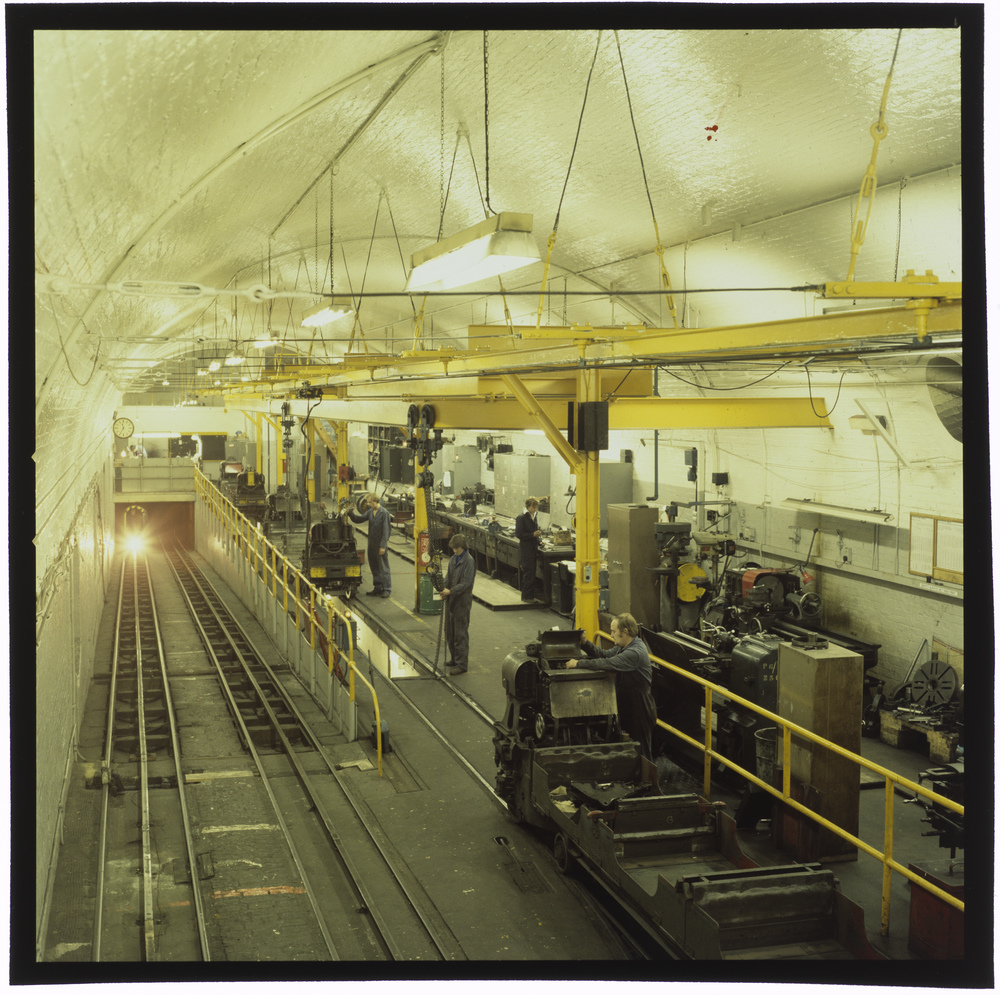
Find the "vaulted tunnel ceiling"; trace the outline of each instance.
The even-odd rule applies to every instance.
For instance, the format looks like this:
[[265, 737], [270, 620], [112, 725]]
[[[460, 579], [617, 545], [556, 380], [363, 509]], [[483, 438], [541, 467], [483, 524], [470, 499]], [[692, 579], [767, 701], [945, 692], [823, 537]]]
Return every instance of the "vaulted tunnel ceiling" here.
[[[273, 332], [286, 351], [325, 361], [351, 351], [396, 352], [414, 347], [415, 313], [424, 305], [423, 349], [465, 344], [468, 327], [506, 320], [495, 279], [464, 290], [465, 296], [403, 296], [411, 253], [482, 219], [491, 210], [531, 213], [541, 255], [558, 216], [543, 323], [671, 327], [671, 317], [659, 293], [660, 279], [654, 215], [674, 288], [720, 286], [721, 277], [687, 272], [685, 247], [727, 231], [735, 248], [726, 279], [768, 287], [770, 256], [794, 257], [802, 285], [843, 278], [849, 260], [851, 210], [872, 151], [871, 133], [890, 67], [894, 66], [877, 169], [880, 187], [933, 174], [960, 163], [960, 32], [948, 28], [831, 28], [807, 30], [490, 30], [485, 88], [483, 31], [190, 31], [38, 30], [34, 37], [37, 388], [56, 373], [62, 348], [85, 368], [94, 360], [122, 391], [147, 389], [172, 376], [174, 387], [195, 388], [194, 362]], [[543, 266], [538, 264], [503, 279], [513, 324], [535, 324]], [[299, 326], [301, 311], [332, 289], [336, 294], [362, 295], [359, 313], [313, 332]], [[895, 235], [872, 232], [858, 263], [858, 279], [893, 279]], [[701, 326], [736, 322], [720, 294], [716, 306], [693, 299]], [[170, 296], [173, 282], [228, 291], [204, 296]], [[796, 228], [796, 212], [815, 207], [806, 226]], [[254, 286], [290, 296], [250, 298]], [[257, 376], [262, 367], [248, 364], [238, 372]], [[831, 255], [844, 263], [829, 272]]]

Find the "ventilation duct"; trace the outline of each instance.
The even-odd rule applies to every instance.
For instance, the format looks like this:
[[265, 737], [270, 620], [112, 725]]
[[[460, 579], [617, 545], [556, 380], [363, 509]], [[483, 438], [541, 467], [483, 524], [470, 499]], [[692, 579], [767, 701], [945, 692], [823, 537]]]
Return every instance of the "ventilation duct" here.
[[932, 403], [942, 424], [956, 441], [963, 443], [962, 364], [946, 356], [935, 356], [929, 358], [924, 369], [925, 378]]

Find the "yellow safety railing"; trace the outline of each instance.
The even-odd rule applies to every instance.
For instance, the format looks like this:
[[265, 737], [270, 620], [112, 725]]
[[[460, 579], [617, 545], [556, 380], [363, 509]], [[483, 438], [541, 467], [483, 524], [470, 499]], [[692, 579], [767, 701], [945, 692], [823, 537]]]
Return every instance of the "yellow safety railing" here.
[[[286, 615], [294, 614], [296, 629], [301, 631], [307, 627], [310, 648], [316, 649], [316, 631], [320, 626], [316, 611], [318, 589], [259, 530], [255, 524], [245, 517], [208, 477], [196, 470], [195, 477], [196, 492], [207, 508], [219, 521], [257, 575], [263, 579], [264, 587]], [[349, 695], [352, 702], [356, 700], [355, 678], [359, 679], [371, 692], [375, 720], [378, 775], [383, 776], [380, 710], [375, 690], [372, 685], [358, 670], [354, 660], [354, 640], [350, 611], [342, 611], [328, 601], [325, 606], [327, 611], [326, 648], [328, 672], [332, 675], [339, 650], [335, 647], [333, 628], [335, 619], [342, 620], [347, 636], [347, 668], [349, 679]], [[308, 593], [308, 603], [304, 601], [303, 584]]]
[[[901, 786], [964, 817], [964, 806], [934, 792], [911, 780], [815, 734], [807, 729], [759, 706], [724, 688], [651, 654], [651, 661], [679, 676], [702, 686], [705, 693], [705, 722], [704, 741], [699, 741], [659, 719], [658, 726], [704, 753], [703, 790], [707, 800], [711, 796], [711, 762], [716, 759], [774, 796], [793, 809], [851, 843], [883, 864], [883, 876], [881, 900], [881, 935], [888, 936], [892, 870], [951, 905], [965, 912], [964, 902], [932, 884], [893, 859], [893, 814], [895, 786]], [[791, 738], [793, 734], [807, 740], [885, 778], [885, 807], [882, 852], [791, 798]], [[716, 695], [764, 716], [782, 730], [782, 787], [779, 791], [712, 748], [712, 703]]]

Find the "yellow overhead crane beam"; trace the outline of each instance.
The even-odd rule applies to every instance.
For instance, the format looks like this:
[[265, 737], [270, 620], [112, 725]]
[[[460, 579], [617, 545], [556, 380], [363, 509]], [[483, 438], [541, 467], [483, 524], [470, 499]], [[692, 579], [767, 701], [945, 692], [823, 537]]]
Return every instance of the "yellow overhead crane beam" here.
[[[396, 383], [393, 394], [418, 394], [419, 383], [400, 384], [396, 378], [435, 379], [442, 385], [472, 377], [485, 379], [515, 372], [523, 378], [535, 373], [558, 381], [577, 374], [581, 361], [591, 364], [631, 361], [645, 364], [782, 357], [796, 354], [814, 356], [876, 347], [888, 341], [923, 340], [928, 335], [954, 334], [962, 332], [961, 283], [936, 283], [926, 276], [895, 283], [867, 284], [853, 282], [829, 283], [824, 288], [826, 299], [911, 298], [906, 306], [702, 329], [667, 329], [607, 328], [584, 326], [514, 326], [510, 331], [493, 326], [469, 326], [469, 351], [412, 354], [408, 357], [370, 354], [327, 365], [285, 366], [267, 380], [269, 394], [290, 391], [304, 379], [330, 392], [362, 384], [370, 395], [380, 384]], [[200, 392], [206, 394], [223, 393], [236, 398], [261, 395], [260, 383], [243, 388], [234, 386]], [[440, 395], [447, 389], [441, 385], [431, 393]], [[610, 369], [602, 377], [615, 376]]]

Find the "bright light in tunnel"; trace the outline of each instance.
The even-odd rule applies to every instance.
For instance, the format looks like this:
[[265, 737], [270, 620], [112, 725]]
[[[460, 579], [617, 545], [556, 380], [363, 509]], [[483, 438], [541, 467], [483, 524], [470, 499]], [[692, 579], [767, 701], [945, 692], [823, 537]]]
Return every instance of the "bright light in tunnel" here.
[[137, 554], [143, 551], [145, 543], [142, 537], [136, 534], [133, 534], [126, 537], [125, 541], [126, 549], [130, 552]]

